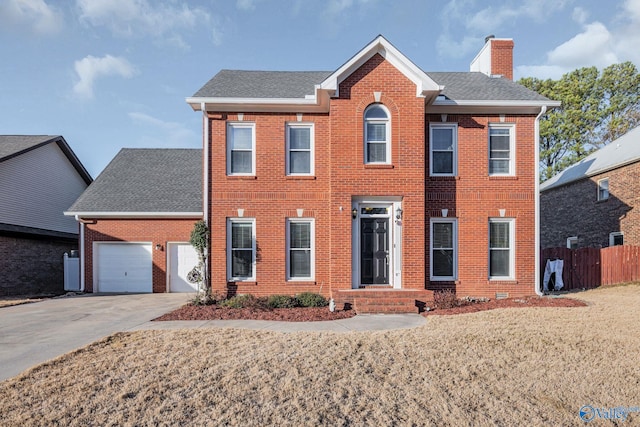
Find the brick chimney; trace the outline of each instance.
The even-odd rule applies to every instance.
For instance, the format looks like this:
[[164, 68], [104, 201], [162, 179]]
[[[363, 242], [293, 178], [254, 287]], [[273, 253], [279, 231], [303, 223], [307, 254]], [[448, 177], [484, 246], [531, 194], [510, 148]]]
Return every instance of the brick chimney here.
[[481, 72], [490, 76], [502, 76], [513, 81], [513, 50], [514, 44], [513, 39], [498, 39], [491, 35], [485, 38], [485, 44], [471, 63], [470, 67], [470, 71]]

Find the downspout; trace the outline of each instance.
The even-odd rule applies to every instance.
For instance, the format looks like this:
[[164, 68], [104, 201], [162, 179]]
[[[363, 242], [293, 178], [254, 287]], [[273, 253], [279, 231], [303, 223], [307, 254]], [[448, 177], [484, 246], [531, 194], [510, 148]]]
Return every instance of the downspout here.
[[539, 192], [540, 186], [539, 182], [540, 146], [540, 137], [539, 120], [547, 112], [547, 106], [542, 106], [540, 111], [535, 120], [534, 139], [536, 143], [535, 152], [535, 212], [535, 224], [534, 228], [535, 232], [535, 254], [534, 258], [535, 266], [535, 272], [534, 276], [535, 284], [534, 290], [538, 296], [542, 296], [543, 293], [540, 289], [540, 196]]
[[76, 215], [75, 218], [80, 224], [80, 246], [79, 244], [80, 250], [80, 292], [84, 292], [85, 288], [85, 228], [85, 223], [80, 219], [78, 215]]
[[201, 110], [203, 114], [203, 205], [204, 203], [203, 210], [205, 224], [209, 225], [209, 202], [208, 198], [209, 194], [209, 146], [208, 142], [209, 138], [209, 121], [207, 115], [205, 102], [201, 102]]

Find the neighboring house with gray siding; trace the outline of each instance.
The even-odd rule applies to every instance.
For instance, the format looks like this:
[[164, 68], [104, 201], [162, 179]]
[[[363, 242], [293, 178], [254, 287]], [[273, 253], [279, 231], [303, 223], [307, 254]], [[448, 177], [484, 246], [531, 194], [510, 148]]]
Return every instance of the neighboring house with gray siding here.
[[636, 208], [640, 208], [640, 127], [638, 127], [541, 184], [540, 189], [540, 201], [541, 247], [605, 247], [624, 244], [633, 245], [640, 245], [640, 214]]
[[78, 248], [78, 223], [72, 218], [64, 216], [63, 211], [76, 200], [93, 180], [62, 136], [0, 135], [0, 272], [0, 295], [8, 295], [38, 293], [59, 293], [63, 291], [63, 254]]

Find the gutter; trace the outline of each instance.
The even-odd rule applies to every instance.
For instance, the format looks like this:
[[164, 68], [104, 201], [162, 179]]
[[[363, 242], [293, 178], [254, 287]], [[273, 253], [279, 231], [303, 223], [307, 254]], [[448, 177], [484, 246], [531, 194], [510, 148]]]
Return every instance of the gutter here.
[[534, 284], [534, 290], [538, 296], [542, 296], [544, 294], [540, 289], [540, 195], [539, 191], [540, 187], [539, 178], [540, 174], [539, 170], [540, 152], [539, 147], [540, 133], [539, 124], [540, 118], [547, 112], [547, 105], [542, 105], [540, 112], [536, 117], [534, 127], [534, 139], [536, 143], [535, 152], [535, 201], [534, 218], [535, 242], [534, 261], [535, 265]]

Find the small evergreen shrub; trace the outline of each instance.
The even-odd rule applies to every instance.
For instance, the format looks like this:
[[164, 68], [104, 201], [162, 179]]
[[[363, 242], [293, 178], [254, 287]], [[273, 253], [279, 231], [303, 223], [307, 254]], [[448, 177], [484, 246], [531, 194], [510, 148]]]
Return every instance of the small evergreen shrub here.
[[257, 303], [256, 299], [253, 295], [247, 294], [240, 295], [236, 295], [231, 298], [219, 302], [220, 306], [228, 308], [248, 308], [253, 306]]
[[295, 297], [297, 301], [299, 306], [304, 307], [323, 307], [328, 305], [329, 303], [327, 299], [321, 295], [316, 293], [308, 292], [304, 292], [299, 294]]
[[299, 305], [297, 301], [296, 298], [288, 295], [272, 295], [267, 298], [267, 306], [270, 308], [293, 308]]

